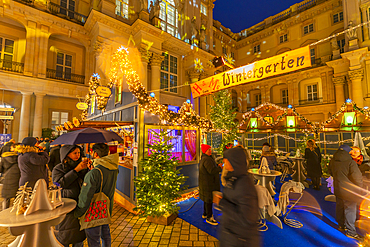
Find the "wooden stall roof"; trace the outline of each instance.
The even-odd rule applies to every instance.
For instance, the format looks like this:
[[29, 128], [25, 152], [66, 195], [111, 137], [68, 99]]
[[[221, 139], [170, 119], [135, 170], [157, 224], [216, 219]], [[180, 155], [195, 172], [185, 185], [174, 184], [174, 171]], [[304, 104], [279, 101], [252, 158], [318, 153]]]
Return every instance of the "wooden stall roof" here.
[[121, 127], [131, 125], [133, 125], [133, 122], [115, 121], [81, 121], [79, 126], [69, 130], [76, 130], [90, 127], [93, 128], [100, 128], [102, 129], [114, 127]]

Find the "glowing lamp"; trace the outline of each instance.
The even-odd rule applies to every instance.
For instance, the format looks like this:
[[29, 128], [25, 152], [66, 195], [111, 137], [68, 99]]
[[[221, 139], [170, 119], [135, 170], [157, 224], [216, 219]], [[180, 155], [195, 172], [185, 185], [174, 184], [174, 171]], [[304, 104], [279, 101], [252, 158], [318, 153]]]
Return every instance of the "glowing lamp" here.
[[257, 128], [257, 118], [250, 118], [250, 127], [253, 128]]
[[287, 127], [291, 127], [289, 128], [295, 127], [295, 116], [288, 116], [286, 117]]
[[186, 103], [190, 104], [191, 101], [188, 99], [187, 98]]
[[348, 98], [347, 100], [346, 98], [346, 103], [351, 103], [352, 101], [352, 100]]
[[344, 124], [348, 126], [354, 125], [356, 124], [355, 113], [356, 112], [348, 112], [344, 113]]
[[251, 111], [255, 111], [255, 108], [252, 108]]
[[288, 105], [288, 108], [292, 108], [293, 106], [292, 105]]
[[153, 92], [152, 92], [149, 94], [151, 95], [149, 96], [154, 98], [155, 97], [155, 93]]
[[364, 107], [362, 108], [364, 109], [368, 109], [370, 107], [366, 106]]

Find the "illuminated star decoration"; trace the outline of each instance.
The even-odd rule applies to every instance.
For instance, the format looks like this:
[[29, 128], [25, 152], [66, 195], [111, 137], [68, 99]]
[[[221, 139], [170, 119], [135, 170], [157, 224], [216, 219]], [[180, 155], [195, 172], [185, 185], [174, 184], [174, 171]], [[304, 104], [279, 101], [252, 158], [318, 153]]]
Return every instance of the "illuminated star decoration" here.
[[118, 51], [120, 51], [124, 50], [128, 53], [129, 53], [128, 48], [123, 46], [122, 45], [119, 49], [118, 47]]
[[93, 77], [99, 80], [100, 80], [100, 77], [98, 73], [95, 73], [91, 76]]
[[198, 72], [203, 72], [204, 70], [204, 68], [200, 60], [201, 59], [196, 58], [194, 61], [195, 66], [195, 70]]
[[229, 55], [225, 55], [224, 57], [228, 63], [232, 64], [230, 65], [235, 65], [235, 61], [231, 55], [232, 54], [227, 54]]

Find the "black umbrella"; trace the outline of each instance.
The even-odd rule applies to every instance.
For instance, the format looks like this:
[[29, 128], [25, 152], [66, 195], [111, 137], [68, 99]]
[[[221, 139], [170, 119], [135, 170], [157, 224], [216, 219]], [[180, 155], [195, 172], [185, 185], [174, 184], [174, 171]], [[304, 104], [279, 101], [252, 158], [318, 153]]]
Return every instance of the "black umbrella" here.
[[115, 132], [92, 128], [85, 128], [83, 129], [74, 131], [63, 134], [54, 141], [53, 140], [52, 145], [65, 144], [71, 145], [89, 143], [107, 143], [113, 141], [122, 141], [122, 138], [117, 134]]

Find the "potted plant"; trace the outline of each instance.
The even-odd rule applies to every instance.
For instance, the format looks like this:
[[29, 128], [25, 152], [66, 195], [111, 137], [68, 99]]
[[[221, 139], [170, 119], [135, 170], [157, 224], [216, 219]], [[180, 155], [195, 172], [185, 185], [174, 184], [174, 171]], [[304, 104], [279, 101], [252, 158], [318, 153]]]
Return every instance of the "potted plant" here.
[[178, 163], [177, 158], [171, 155], [171, 151], [173, 147], [170, 141], [173, 137], [168, 136], [168, 132], [162, 130], [158, 133], [153, 131], [154, 142], [146, 146], [148, 151], [144, 158], [139, 163], [140, 172], [135, 181], [137, 205], [134, 209], [141, 215], [147, 216], [147, 220], [154, 223], [168, 225], [176, 218], [179, 208], [174, 201], [181, 196], [181, 192], [186, 188], [181, 186], [184, 184], [186, 177], [179, 173], [180, 169], [177, 169]]

